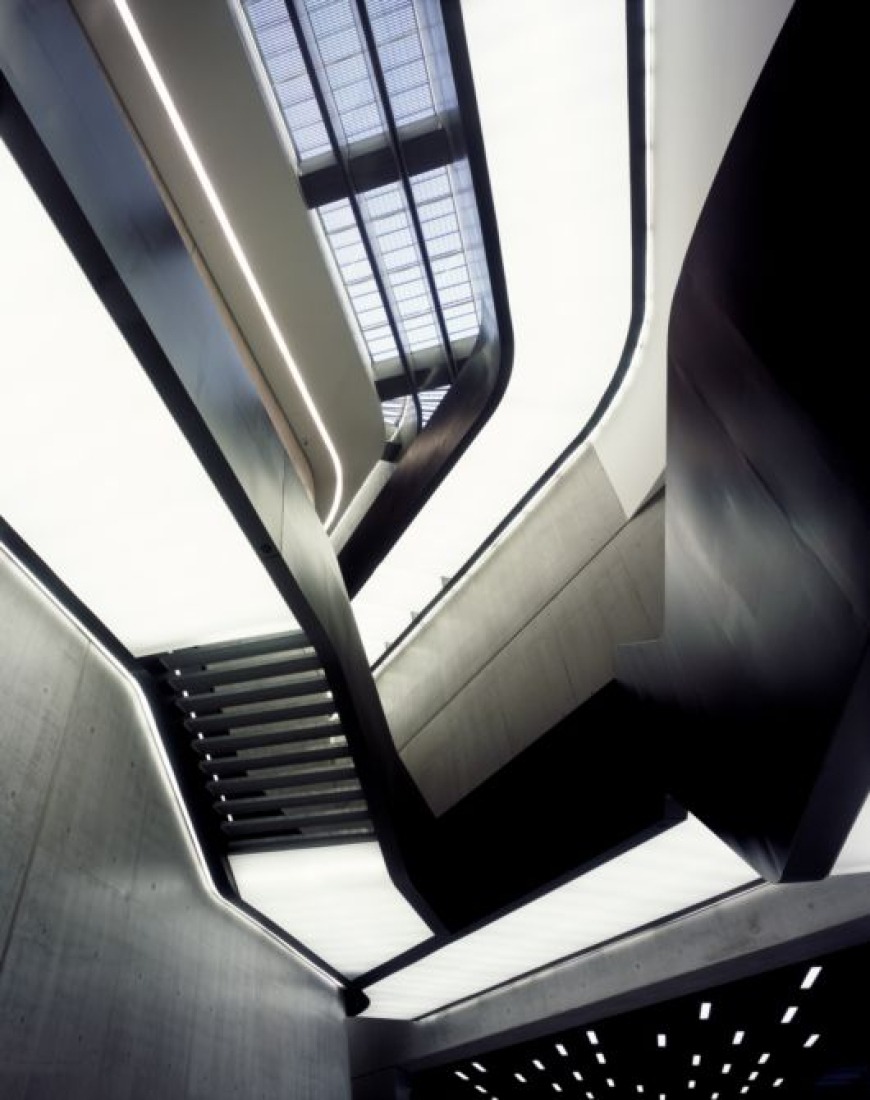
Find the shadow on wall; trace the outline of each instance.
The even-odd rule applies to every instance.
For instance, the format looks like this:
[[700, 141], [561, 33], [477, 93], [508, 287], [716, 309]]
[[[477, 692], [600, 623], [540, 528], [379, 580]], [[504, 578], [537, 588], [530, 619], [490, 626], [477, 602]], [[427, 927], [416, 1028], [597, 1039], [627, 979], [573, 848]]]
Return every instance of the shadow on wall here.
[[26, 1096], [82, 1098], [144, 1095], [233, 1097], [293, 1095], [338, 1100], [349, 1092], [343, 1008], [336, 990], [220, 905], [205, 887], [133, 690], [112, 665], [3, 553], [0, 557], [0, 680], [0, 746], [5, 764], [0, 781], [0, 930], [4, 949], [0, 964], [0, 1090], [5, 1100]]

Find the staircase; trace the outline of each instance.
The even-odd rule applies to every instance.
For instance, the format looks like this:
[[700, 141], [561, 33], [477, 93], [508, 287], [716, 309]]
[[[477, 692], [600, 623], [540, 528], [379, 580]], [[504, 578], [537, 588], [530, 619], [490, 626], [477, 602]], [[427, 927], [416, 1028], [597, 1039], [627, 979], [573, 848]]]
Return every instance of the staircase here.
[[196, 769], [209, 796], [230, 853], [341, 843], [374, 836], [368, 808], [320, 660], [303, 631], [188, 648], [156, 655], [164, 687], [178, 710]]

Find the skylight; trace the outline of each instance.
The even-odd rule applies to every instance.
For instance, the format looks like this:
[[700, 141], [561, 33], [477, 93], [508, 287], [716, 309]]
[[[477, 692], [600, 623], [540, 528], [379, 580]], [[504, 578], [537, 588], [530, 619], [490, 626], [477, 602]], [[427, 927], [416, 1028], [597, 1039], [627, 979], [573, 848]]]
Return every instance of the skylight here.
[[[372, 0], [363, 8], [352, 0], [305, 0], [289, 7], [283, 0], [240, 0], [249, 46], [266, 95], [274, 101], [292, 147], [297, 172], [307, 180], [329, 165], [344, 179], [344, 197], [313, 204], [372, 365], [400, 362], [410, 387], [438, 384], [429, 361], [421, 379], [410, 380], [416, 353], [436, 351], [451, 377], [455, 372], [454, 342], [478, 335], [481, 316], [466, 257], [452, 177], [456, 170], [447, 142], [443, 146], [444, 163], [423, 171], [409, 172], [402, 144], [408, 135], [441, 131], [430, 48], [424, 41], [413, 0]], [[357, 166], [374, 150], [383, 154], [390, 165], [385, 182], [374, 181]], [[396, 419], [394, 406], [384, 409], [387, 422]], [[437, 79], [447, 77], [441, 60]], [[421, 415], [421, 428], [430, 417]]]

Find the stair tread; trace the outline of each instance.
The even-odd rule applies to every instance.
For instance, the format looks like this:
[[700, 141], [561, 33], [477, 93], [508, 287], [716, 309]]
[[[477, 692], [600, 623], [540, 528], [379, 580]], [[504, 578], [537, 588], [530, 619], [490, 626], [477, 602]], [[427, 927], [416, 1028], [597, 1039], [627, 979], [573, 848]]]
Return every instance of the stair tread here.
[[287, 651], [291, 652], [311, 646], [310, 640], [303, 631], [293, 631], [245, 639], [230, 640], [214, 644], [181, 648], [158, 655], [158, 659], [167, 669], [193, 667], [219, 663], [225, 661], [240, 659], [246, 656], [256, 656]]
[[225, 795], [304, 787], [356, 778], [356, 770], [351, 760], [344, 764], [335, 763], [319, 767], [300, 767], [291, 772], [276, 776], [243, 776], [212, 780], [206, 783], [206, 787], [210, 793], [217, 795]]
[[311, 826], [316, 826], [323, 829], [335, 825], [339, 826], [369, 820], [369, 812], [366, 807], [352, 810], [332, 811], [326, 813], [308, 816], [301, 814], [297, 816], [277, 815], [271, 817], [256, 819], [245, 819], [241, 821], [223, 821], [220, 828], [229, 836], [247, 836], [268, 835], [292, 832]]
[[212, 806], [219, 815], [239, 814], [317, 805], [328, 805], [359, 800], [363, 796], [359, 783], [349, 783], [346, 787], [312, 792], [302, 788], [292, 788], [282, 794], [273, 794], [239, 798], [230, 798], [225, 801], [216, 801]]
[[208, 714], [230, 707], [253, 705], [263, 702], [281, 701], [311, 695], [319, 695], [329, 691], [329, 686], [325, 676], [320, 674], [283, 683], [271, 683], [263, 685], [251, 685], [235, 690], [227, 690], [176, 697], [176, 705], [186, 713]]
[[328, 846], [339, 843], [344, 844], [369, 842], [374, 836], [374, 829], [370, 822], [318, 835], [310, 833], [288, 834], [276, 836], [248, 837], [227, 837], [227, 845], [229, 853], [238, 854], [271, 851], [291, 850], [297, 848], [312, 848]]
[[260, 708], [253, 710], [195, 716], [184, 719], [184, 723], [187, 729], [194, 733], [235, 729], [256, 725], [267, 725], [287, 720], [315, 717], [322, 717], [335, 712], [335, 704], [330, 698], [311, 703], [304, 703], [264, 710]]
[[308, 726], [288, 727], [252, 732], [212, 736], [191, 740], [191, 745], [195, 752], [201, 756], [207, 754], [221, 756], [229, 752], [243, 751], [248, 749], [295, 743], [308, 740], [314, 741], [343, 734], [340, 722], [330, 722]]
[[178, 675], [174, 669], [167, 672], [162, 678], [165, 683], [175, 688], [182, 688], [192, 692], [211, 687], [237, 683], [265, 680], [281, 676], [316, 671], [322, 668], [319, 657], [313, 651], [310, 653], [302, 652], [298, 655], [288, 653], [276, 660], [266, 662], [223, 664], [219, 667], [203, 669], [192, 668], [181, 668]]
[[317, 746], [311, 749], [299, 749], [289, 752], [266, 755], [225, 758], [218, 760], [204, 760], [199, 763], [199, 768], [207, 774], [221, 776], [243, 775], [247, 772], [273, 768], [282, 768], [311, 762], [342, 758], [349, 755], [346, 743], [325, 746]]

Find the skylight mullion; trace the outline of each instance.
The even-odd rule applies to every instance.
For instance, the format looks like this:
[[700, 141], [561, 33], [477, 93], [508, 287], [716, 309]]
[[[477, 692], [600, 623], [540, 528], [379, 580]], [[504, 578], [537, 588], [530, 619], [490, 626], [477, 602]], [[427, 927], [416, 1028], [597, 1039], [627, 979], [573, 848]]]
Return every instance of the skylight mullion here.
[[367, 342], [377, 342], [388, 338], [393, 339], [392, 331], [388, 322], [384, 322], [377, 318], [373, 318], [366, 320], [357, 315], [357, 319], [359, 322]]
[[457, 271], [467, 272], [467, 266], [465, 260], [465, 256], [463, 252], [459, 251], [451, 254], [445, 254], [439, 257], [433, 263], [433, 268], [436, 274], [436, 278], [440, 274], [446, 274]]
[[349, 87], [365, 83], [371, 92], [372, 99], [374, 99], [374, 93], [372, 89], [368, 68], [365, 57], [361, 54], [354, 54], [340, 63], [335, 63], [332, 67], [330, 74], [330, 86], [335, 95]]
[[[415, 52], [407, 39], [380, 47], [376, 37], [363, 0], [356, 0], [356, 6], [364, 39], [371, 56], [372, 72], [381, 97], [391, 144], [398, 156], [401, 169], [401, 183], [413, 224], [420, 260], [428, 283], [438, 329], [438, 335], [446, 357], [448, 370], [451, 376], [455, 376], [456, 369], [449, 335], [437, 296], [437, 290], [426, 243], [418, 214], [413, 204], [415, 200], [404, 162], [393, 104], [384, 70], [396, 68], [398, 63], [415, 56]], [[422, 55], [422, 44], [418, 42], [416, 54]]]
[[[438, 285], [439, 292], [452, 290], [456, 286], [468, 286], [470, 289], [472, 285], [466, 268], [464, 266], [444, 275], [440, 275], [436, 271], [436, 281]], [[447, 275], [454, 276], [448, 279]]]
[[378, 236], [401, 230], [410, 229], [410, 220], [405, 210], [399, 210], [392, 214], [373, 219], [372, 224]]
[[416, 38], [403, 37], [384, 43], [383, 51], [379, 50], [381, 65], [389, 69], [393, 69], [410, 62], [423, 59], [422, 47]]
[[291, 116], [293, 118], [294, 134], [297, 142], [301, 131], [306, 131], [313, 128], [323, 130], [322, 117], [313, 102], [301, 99], [295, 102], [285, 100], [282, 96], [278, 96], [278, 102], [285, 117]]
[[396, 69], [385, 75], [391, 99], [394, 104], [397, 97], [410, 91], [424, 88], [430, 113], [434, 113], [425, 68], [420, 61]]
[[307, 74], [303, 73], [272, 80], [276, 97], [283, 103], [289, 106], [295, 106], [310, 102], [316, 109], [316, 101], [313, 96], [310, 83], [307, 78]]
[[[282, 0], [261, 5], [255, 0], [250, 0], [245, 6], [252, 24], [260, 35], [267, 34], [279, 28], [286, 28], [286, 12]], [[255, 10], [261, 6], [266, 14], [260, 14], [254, 15]]]
[[334, 249], [336, 250], [345, 248], [353, 244], [360, 243], [361, 240], [358, 229], [355, 224], [338, 229], [330, 229], [330, 239]]
[[[342, 117], [346, 119], [352, 116], [358, 117], [365, 112], [366, 123], [364, 125], [373, 126], [377, 115], [377, 105], [371, 94], [371, 90], [367, 80], [350, 83], [334, 93], [334, 99], [337, 109]], [[349, 144], [355, 140], [354, 136], [349, 136]], [[371, 136], [379, 131], [375, 130]]]
[[373, 219], [400, 211], [405, 211], [406, 207], [402, 200], [401, 193], [396, 185], [391, 183], [384, 188], [377, 188], [365, 193], [360, 197], [365, 208], [372, 212]]
[[389, 255], [404, 248], [409, 248], [413, 247], [415, 243], [413, 234], [410, 227], [394, 230], [377, 237], [378, 243], [384, 255]]
[[447, 213], [422, 221], [423, 230], [426, 240], [434, 239], [452, 232], [459, 233], [459, 224], [455, 209]]
[[439, 292], [443, 308], [446, 310], [449, 306], [458, 304], [464, 302], [472, 301], [470, 284], [466, 281], [449, 287], [439, 287]]
[[359, 313], [375, 308], [379, 308], [384, 309], [382, 300], [377, 292], [357, 296], [351, 299], [355, 310]]
[[373, 362], [378, 363], [397, 358], [398, 354], [398, 350], [394, 341], [390, 338], [389, 342], [385, 344], [369, 345], [369, 349]]
[[400, 289], [404, 292], [401, 294], [397, 294], [397, 300], [403, 303], [419, 300], [420, 301], [431, 302], [424, 281], [421, 279], [412, 283], [408, 283]]
[[256, 27], [257, 33], [257, 42], [261, 53], [266, 57], [288, 53], [288, 39], [285, 27], [272, 23], [268, 28]]
[[419, 206], [423, 206], [426, 202], [445, 198], [452, 193], [446, 170], [441, 167], [415, 176], [411, 178], [412, 189]]
[[[358, 53], [362, 52], [354, 11], [348, 0], [339, 0], [339, 2], [321, 6], [305, 5], [310, 25], [325, 58], [335, 45], [337, 39], [339, 47], [346, 49], [353, 43]], [[331, 55], [327, 58], [331, 63], [341, 59]]]
[[438, 198], [430, 199], [423, 203], [418, 202], [418, 208], [423, 226], [430, 224], [439, 218], [455, 213], [455, 205], [451, 195], [446, 194]]
[[417, 23], [412, 4], [407, 0], [400, 0], [389, 7], [379, 6], [375, 4], [369, 4], [370, 18], [373, 28], [376, 32], [376, 38], [380, 44], [382, 27], [388, 35], [391, 27], [400, 27], [403, 34], [417, 34]]
[[461, 240], [458, 231], [457, 232], [435, 238], [427, 242], [429, 254], [433, 259], [444, 253], [454, 249], [457, 245], [461, 245]]

